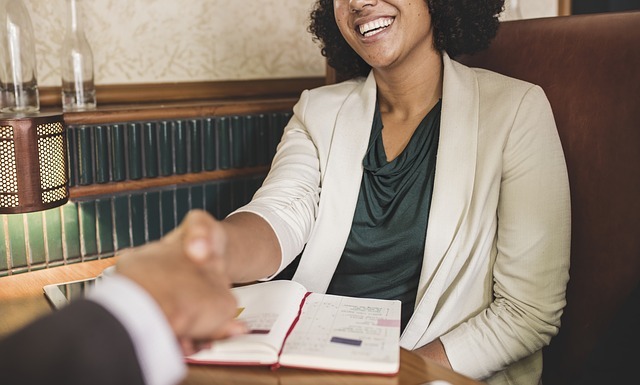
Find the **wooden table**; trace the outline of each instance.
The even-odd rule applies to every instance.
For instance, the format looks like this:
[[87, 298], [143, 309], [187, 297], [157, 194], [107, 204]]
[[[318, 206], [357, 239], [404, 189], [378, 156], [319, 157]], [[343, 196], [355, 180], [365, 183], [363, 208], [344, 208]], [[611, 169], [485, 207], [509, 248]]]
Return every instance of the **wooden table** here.
[[[401, 354], [401, 365], [399, 375], [390, 377], [370, 375], [351, 374], [283, 368], [273, 371], [265, 367], [190, 366], [187, 378], [183, 381], [182, 385], [216, 384], [251, 385], [311, 385], [315, 384], [384, 385], [415, 385], [428, 383], [429, 381], [444, 380], [454, 385], [480, 385], [480, 383], [430, 362], [409, 351], [402, 349]], [[42, 291], [44, 285], [94, 277], [116, 261], [114, 257], [102, 260], [80, 263], [0, 278], [0, 337], [15, 330], [36, 318], [51, 312], [51, 308]]]

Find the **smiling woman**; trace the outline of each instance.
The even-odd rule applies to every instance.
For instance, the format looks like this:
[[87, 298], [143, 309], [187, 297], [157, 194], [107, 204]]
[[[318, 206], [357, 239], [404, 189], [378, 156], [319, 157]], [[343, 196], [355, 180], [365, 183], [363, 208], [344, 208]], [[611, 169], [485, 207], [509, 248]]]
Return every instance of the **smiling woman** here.
[[198, 226], [185, 225], [185, 242], [202, 241], [217, 244], [232, 281], [240, 282], [272, 277], [297, 280], [311, 291], [348, 296], [401, 300], [401, 346], [462, 373], [495, 384], [538, 385], [542, 369], [541, 350], [558, 331], [568, 277], [569, 243], [569, 190], [564, 158], [551, 109], [543, 91], [536, 85], [458, 63], [452, 57], [486, 48], [497, 31], [503, 0], [318, 0], [311, 14], [311, 29], [329, 62], [350, 80], [303, 92], [286, 127], [269, 173], [251, 201], [221, 221], [204, 215]]

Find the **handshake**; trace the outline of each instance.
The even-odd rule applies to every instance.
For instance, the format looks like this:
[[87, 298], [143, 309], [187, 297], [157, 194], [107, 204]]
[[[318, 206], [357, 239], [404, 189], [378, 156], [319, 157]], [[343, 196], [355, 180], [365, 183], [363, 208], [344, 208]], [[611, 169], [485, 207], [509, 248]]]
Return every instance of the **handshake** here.
[[224, 259], [227, 242], [224, 231], [220, 229], [220, 223], [204, 212], [195, 210], [189, 213], [179, 226], [160, 240], [123, 252], [119, 257], [116, 267], [116, 273], [134, 282], [148, 293], [158, 305], [175, 335], [184, 355], [189, 355], [209, 346], [213, 341], [246, 332], [245, 326], [234, 319], [237, 312], [236, 300], [230, 292], [231, 282]]

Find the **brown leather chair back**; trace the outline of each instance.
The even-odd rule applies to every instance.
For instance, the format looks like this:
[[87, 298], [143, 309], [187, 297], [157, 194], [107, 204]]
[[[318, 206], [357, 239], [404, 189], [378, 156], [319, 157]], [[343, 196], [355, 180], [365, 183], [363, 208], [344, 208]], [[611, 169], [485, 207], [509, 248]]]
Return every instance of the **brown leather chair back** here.
[[540, 85], [545, 91], [551, 103], [565, 153], [571, 189], [572, 218], [571, 267], [566, 306], [559, 334], [545, 350], [544, 384], [571, 384], [586, 371], [590, 356], [609, 328], [615, 314], [640, 282], [640, 12], [624, 13], [561, 17], [504, 22], [490, 48], [478, 54], [457, 59], [468, 65], [485, 68]]

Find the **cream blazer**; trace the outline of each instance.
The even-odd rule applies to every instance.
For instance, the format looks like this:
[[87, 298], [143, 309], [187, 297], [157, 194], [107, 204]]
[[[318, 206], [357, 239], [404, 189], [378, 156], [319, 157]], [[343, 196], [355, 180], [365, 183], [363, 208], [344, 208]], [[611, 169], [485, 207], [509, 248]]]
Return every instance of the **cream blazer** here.
[[[423, 264], [414, 313], [401, 338], [401, 347], [415, 350], [440, 336], [453, 369], [469, 376], [498, 384], [538, 384], [542, 367], [541, 349], [558, 332], [568, 278], [570, 235], [570, 209], [568, 181], [564, 157], [550, 106], [544, 92], [537, 86], [481, 69], [470, 68], [451, 60], [445, 53], [441, 121], [433, 195], [427, 231]], [[363, 173], [362, 161], [367, 148], [376, 101], [376, 85], [374, 75], [303, 92], [286, 127], [268, 176], [250, 203], [237, 211], [253, 212], [269, 222], [279, 240], [282, 252], [281, 271], [304, 249], [300, 264], [293, 279], [315, 292], [325, 292], [340, 258], [349, 234]]]

